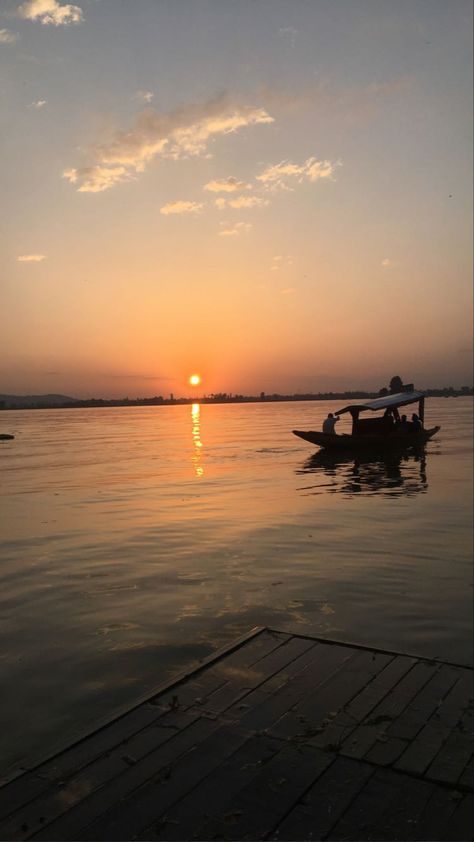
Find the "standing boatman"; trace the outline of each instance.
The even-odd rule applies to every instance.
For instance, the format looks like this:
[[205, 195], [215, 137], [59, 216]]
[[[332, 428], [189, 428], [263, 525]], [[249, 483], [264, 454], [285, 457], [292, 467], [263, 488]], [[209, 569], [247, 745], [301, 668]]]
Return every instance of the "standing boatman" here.
[[324, 420], [322, 428], [323, 433], [335, 434], [335, 424], [340, 420], [339, 417], [334, 417], [333, 413], [329, 413], [326, 419]]

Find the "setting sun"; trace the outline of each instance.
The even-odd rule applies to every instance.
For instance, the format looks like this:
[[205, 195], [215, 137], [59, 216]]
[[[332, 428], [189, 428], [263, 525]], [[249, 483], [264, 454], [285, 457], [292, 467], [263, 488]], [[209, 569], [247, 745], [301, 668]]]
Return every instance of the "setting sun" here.
[[199, 385], [201, 382], [201, 378], [198, 374], [194, 374], [189, 377], [189, 381], [190, 385], [195, 386]]

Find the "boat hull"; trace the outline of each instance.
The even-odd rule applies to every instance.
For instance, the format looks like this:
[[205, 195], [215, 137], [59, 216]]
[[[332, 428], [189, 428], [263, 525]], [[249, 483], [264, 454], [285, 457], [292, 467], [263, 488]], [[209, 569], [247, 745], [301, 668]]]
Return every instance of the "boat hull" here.
[[317, 431], [308, 431], [292, 430], [295, 435], [310, 443], [323, 448], [340, 451], [345, 450], [404, 450], [418, 447], [426, 442], [440, 430], [439, 425], [435, 427], [412, 433], [391, 433], [386, 435], [370, 434], [365, 435], [329, 434]]

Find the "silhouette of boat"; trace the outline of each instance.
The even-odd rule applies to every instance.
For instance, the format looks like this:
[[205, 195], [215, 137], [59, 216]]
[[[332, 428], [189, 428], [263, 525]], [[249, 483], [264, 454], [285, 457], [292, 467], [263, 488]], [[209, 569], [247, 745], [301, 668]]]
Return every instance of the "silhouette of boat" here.
[[[396, 449], [403, 450], [422, 446], [440, 430], [440, 426], [424, 429], [424, 406], [425, 398], [422, 392], [407, 391], [384, 396], [368, 402], [346, 406], [334, 413], [338, 416], [348, 412], [352, 415], [352, 434], [325, 433], [318, 431], [310, 431], [292, 430], [294, 434], [306, 441], [324, 448], [336, 450], [377, 450]], [[398, 409], [416, 402], [419, 404], [418, 414], [421, 425], [419, 429], [409, 422], [401, 423]], [[359, 419], [360, 412], [385, 410], [383, 416], [366, 419]]]

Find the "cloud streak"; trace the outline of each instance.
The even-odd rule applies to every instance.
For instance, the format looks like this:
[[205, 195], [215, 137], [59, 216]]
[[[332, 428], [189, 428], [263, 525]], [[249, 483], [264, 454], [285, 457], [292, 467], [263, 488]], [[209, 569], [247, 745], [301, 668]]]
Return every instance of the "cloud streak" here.
[[101, 192], [108, 189], [121, 181], [129, 180], [131, 175], [124, 166], [110, 167], [94, 166], [84, 167], [78, 170], [73, 168], [63, 171], [63, 177], [73, 184], [78, 184], [77, 188], [78, 192], [90, 192], [94, 193]]
[[136, 100], [149, 104], [154, 98], [154, 93], [150, 91], [138, 90], [133, 98]]
[[23, 262], [32, 263], [41, 262], [46, 259], [46, 255], [40, 254], [32, 254], [28, 255], [21, 255], [17, 257], [17, 262]]
[[183, 214], [198, 213], [203, 209], [203, 204], [190, 201], [176, 200], [178, 201], [171, 202], [165, 205], [160, 209], [160, 213], [164, 215]]
[[255, 196], [240, 196], [234, 199], [226, 199], [221, 197], [215, 200], [215, 204], [218, 209], [222, 210], [228, 207], [235, 209], [249, 209], [267, 206], [270, 200]]
[[0, 43], [10, 44], [15, 43], [19, 39], [19, 35], [8, 30], [3, 27], [0, 31]]
[[295, 27], [291, 26], [280, 28], [278, 32], [279, 36], [285, 38], [289, 38], [291, 46], [294, 47], [299, 33]]
[[224, 179], [218, 179], [208, 182], [203, 189], [211, 192], [234, 192], [252, 189], [252, 185], [246, 182], [240, 181], [234, 177], [231, 176]]
[[226, 95], [221, 95], [203, 103], [186, 105], [169, 113], [159, 113], [153, 108], [148, 108], [141, 112], [129, 129], [116, 131], [110, 141], [96, 146], [90, 150], [91, 162], [84, 166], [67, 169], [63, 175], [76, 185], [79, 192], [101, 192], [119, 182], [143, 172], [154, 159], [163, 158], [176, 160], [205, 154], [210, 143], [218, 137], [229, 134], [246, 127], [272, 123], [273, 119], [264, 109], [232, 103]]
[[321, 179], [332, 179], [334, 175], [336, 168], [342, 164], [339, 161], [334, 163], [328, 160], [318, 160], [314, 157], [310, 157], [301, 165], [285, 160], [277, 164], [268, 166], [256, 179], [262, 183], [265, 187], [272, 189], [292, 189], [291, 182], [301, 183], [306, 180], [313, 183]]
[[[219, 236], [228, 237], [235, 237], [244, 234], [248, 233], [252, 227], [251, 223], [243, 222], [236, 222], [233, 226], [229, 227], [223, 227], [221, 231], [217, 232]], [[221, 225], [225, 225], [222, 222]]]
[[64, 26], [65, 25], [81, 23], [83, 20], [83, 10], [78, 6], [70, 4], [62, 4], [55, 0], [28, 0], [18, 7], [17, 12], [20, 17], [27, 20], [38, 21], [44, 25]]

